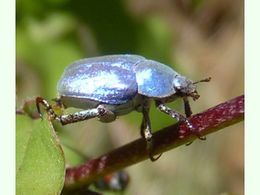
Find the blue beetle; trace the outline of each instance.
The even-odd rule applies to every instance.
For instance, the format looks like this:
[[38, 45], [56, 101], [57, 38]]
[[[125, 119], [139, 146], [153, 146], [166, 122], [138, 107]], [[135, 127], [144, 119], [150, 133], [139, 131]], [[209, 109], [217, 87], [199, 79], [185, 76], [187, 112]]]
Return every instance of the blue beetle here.
[[[135, 110], [143, 113], [143, 118], [141, 126], [141, 135], [145, 138], [150, 159], [153, 161], [160, 157], [155, 158], [151, 155], [152, 147], [152, 137], [151, 124], [149, 116], [149, 112], [151, 101], [154, 100], [157, 108], [161, 111], [181, 121], [185, 122], [191, 130], [193, 127], [186, 118], [192, 114], [188, 100], [188, 97], [192, 97], [194, 101], [199, 98], [195, 84], [199, 82], [205, 82], [210, 80], [210, 78], [202, 80], [197, 82], [193, 82], [175, 71], [170, 67], [156, 61], [150, 60], [138, 55], [109, 55], [107, 56], [96, 57], [79, 60], [75, 62], [66, 68], [57, 86], [59, 96], [56, 100], [59, 104], [65, 107], [73, 107], [83, 109], [82, 111], [70, 114], [58, 116], [54, 111], [47, 101], [40, 97], [36, 98], [37, 108], [40, 114], [39, 104], [43, 105], [52, 119], [56, 119], [63, 125], [85, 120], [92, 118], [97, 117], [103, 122], [110, 122], [115, 120], [117, 116], [123, 115]], [[184, 102], [186, 117], [166, 106], [165, 103], [173, 101], [178, 98], [183, 98]]]

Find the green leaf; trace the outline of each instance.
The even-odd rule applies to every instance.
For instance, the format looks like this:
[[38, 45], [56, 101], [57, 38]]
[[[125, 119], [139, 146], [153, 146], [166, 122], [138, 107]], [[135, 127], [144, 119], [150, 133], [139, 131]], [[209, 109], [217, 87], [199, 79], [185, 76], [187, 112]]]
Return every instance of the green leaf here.
[[65, 175], [65, 164], [64, 155], [59, 142], [56, 135], [51, 123], [47, 119], [41, 120], [33, 120], [25, 115], [16, 115], [16, 194], [21, 195], [49, 195], [60, 194], [63, 187]]

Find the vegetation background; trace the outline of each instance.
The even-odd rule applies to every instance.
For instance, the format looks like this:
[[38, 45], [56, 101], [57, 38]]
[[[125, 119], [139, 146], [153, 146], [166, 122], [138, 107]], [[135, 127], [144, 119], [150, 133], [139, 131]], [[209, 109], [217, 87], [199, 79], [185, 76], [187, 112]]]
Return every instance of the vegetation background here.
[[[244, 74], [243, 70], [244, 58], [244, 15], [243, 0], [142, 0], [113, 0], [107, 1], [73, 0], [17, 0], [16, 47], [17, 64], [16, 69], [16, 82], [17, 108], [21, 105], [25, 99], [41, 96], [49, 100], [57, 96], [56, 85], [65, 67], [72, 62], [81, 58], [110, 54], [138, 54], [167, 64], [194, 81], [211, 76], [212, 82], [201, 84], [197, 87], [201, 97], [197, 102], [191, 102], [193, 112], [197, 113], [217, 104], [242, 94], [244, 89]], [[155, 195], [160, 194], [244, 194], [244, 141], [243, 122], [208, 136], [206, 141], [196, 141], [188, 147], [183, 146], [166, 153], [156, 162], [152, 163], [148, 160], [127, 168], [131, 180], [125, 194]], [[139, 128], [141, 120], [141, 114], [134, 112], [109, 124], [103, 124], [95, 120], [84, 122], [63, 127], [58, 134], [64, 147], [65, 155], [68, 165], [80, 164], [84, 159], [94, 157], [127, 143], [139, 137]], [[151, 114], [152, 126], [154, 131], [173, 123], [174, 120], [159, 112], [153, 107]], [[182, 101], [177, 101], [169, 105], [177, 110], [183, 113]]]

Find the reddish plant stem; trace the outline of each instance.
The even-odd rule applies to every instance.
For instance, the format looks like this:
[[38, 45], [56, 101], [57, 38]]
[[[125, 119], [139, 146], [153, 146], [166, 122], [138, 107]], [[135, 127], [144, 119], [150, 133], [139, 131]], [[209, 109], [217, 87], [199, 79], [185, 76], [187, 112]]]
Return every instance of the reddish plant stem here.
[[[175, 124], [165, 128], [153, 134], [154, 148], [154, 154], [159, 154], [166, 151], [184, 144], [188, 143], [197, 138], [196, 134], [203, 136], [239, 122], [244, 119], [244, 94], [231, 100], [216, 106], [193, 116], [189, 119], [191, 124], [195, 127], [195, 131], [191, 132], [183, 123], [179, 124]], [[90, 160], [80, 166], [71, 168], [67, 168], [66, 172], [65, 183], [65, 188], [72, 188], [79, 187], [83, 185], [87, 185], [94, 181], [99, 177], [142, 161], [148, 158], [146, 147], [146, 142], [141, 138], [114, 150], [95, 159]]]

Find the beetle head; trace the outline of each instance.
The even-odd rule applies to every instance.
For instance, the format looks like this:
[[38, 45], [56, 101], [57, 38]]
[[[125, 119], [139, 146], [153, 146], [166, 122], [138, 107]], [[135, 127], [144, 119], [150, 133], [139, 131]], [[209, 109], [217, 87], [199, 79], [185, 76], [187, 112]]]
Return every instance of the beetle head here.
[[173, 86], [176, 91], [176, 94], [183, 97], [185, 96], [189, 96], [193, 98], [194, 101], [200, 97], [196, 89], [196, 83], [195, 83], [183, 76], [179, 75], [177, 75], [173, 81]]
[[180, 75], [177, 75], [173, 81], [173, 85], [175, 90], [178, 95], [183, 97], [184, 96], [189, 96], [193, 98], [193, 100], [197, 100], [200, 96], [197, 91], [196, 88], [196, 84], [202, 82], [208, 82], [212, 79], [210, 77], [208, 78], [203, 79], [195, 82], [193, 82], [185, 77]]

